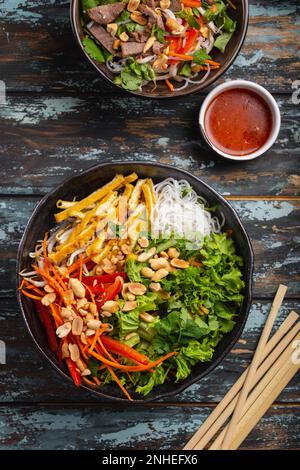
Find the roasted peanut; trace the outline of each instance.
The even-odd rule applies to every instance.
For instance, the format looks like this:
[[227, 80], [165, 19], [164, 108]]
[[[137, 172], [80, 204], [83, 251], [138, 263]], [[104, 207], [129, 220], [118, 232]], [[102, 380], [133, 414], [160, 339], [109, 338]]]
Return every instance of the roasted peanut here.
[[48, 293], [41, 299], [41, 303], [46, 306], [48, 306], [53, 303], [54, 303], [56, 299], [56, 295], [55, 292], [51, 292], [53, 293]]
[[168, 256], [171, 258], [179, 258], [180, 253], [179, 252], [179, 251], [175, 248], [172, 247], [168, 249]]
[[169, 17], [166, 22], [166, 25], [169, 30], [173, 31], [177, 31], [179, 29], [180, 25], [177, 21], [172, 18]]
[[174, 268], [184, 269], [188, 267], [189, 267], [189, 262], [186, 261], [178, 258], [173, 258], [171, 261], [171, 266], [176, 267]]
[[135, 301], [126, 301], [122, 309], [124, 312], [128, 312], [135, 309], [136, 307], [137, 309], [137, 302]]
[[127, 10], [130, 12], [134, 12], [138, 8], [140, 4], [140, 0], [129, 0], [127, 7]]
[[138, 239], [138, 243], [140, 247], [145, 248], [147, 248], [149, 244], [149, 239], [148, 241], [147, 237], [142, 237]]
[[134, 301], [135, 299], [135, 295], [129, 292], [127, 294], [127, 299], [125, 300]]
[[152, 323], [155, 319], [154, 317], [146, 312], [141, 312], [139, 316], [140, 316], [141, 319], [147, 323]]
[[86, 293], [86, 290], [82, 283], [77, 279], [75, 278], [71, 278], [69, 281], [69, 285], [73, 292], [76, 297], [80, 298], [84, 298]]
[[87, 325], [88, 329], [96, 330], [101, 326], [101, 322], [102, 321], [98, 320], [92, 319], [94, 320], [89, 320], [87, 323]]
[[57, 328], [56, 331], [56, 333], [59, 338], [63, 338], [67, 336], [70, 333], [72, 326], [70, 322], [67, 322]]
[[129, 40], [129, 36], [128, 35], [125, 31], [123, 32], [119, 35], [119, 39], [123, 42], [127, 42]]
[[48, 293], [53, 293], [54, 291], [54, 289], [48, 284], [47, 283], [44, 287], [44, 290]]
[[89, 310], [91, 313], [91, 314], [95, 316], [95, 314], [96, 316], [98, 312], [96, 304], [95, 304], [91, 302], [89, 305]]
[[87, 309], [89, 304], [88, 303], [87, 299], [86, 298], [82, 298], [82, 299], [77, 300], [76, 305], [77, 309]]
[[144, 26], [145, 25], [147, 24], [147, 20], [146, 17], [141, 14], [137, 14], [140, 12], [135, 11], [130, 15], [132, 20], [132, 21]]
[[77, 345], [78, 344], [74, 344], [70, 343], [69, 346], [69, 350], [71, 359], [75, 362], [77, 362], [80, 358], [80, 354], [79, 349]]
[[152, 269], [156, 271], [159, 269], [163, 268], [167, 268], [169, 265], [168, 261], [164, 258], [160, 257], [162, 258], [152, 259], [149, 262], [149, 263]]
[[75, 335], [79, 336], [82, 332], [83, 328], [83, 321], [81, 317], [78, 316], [73, 320], [72, 325], [72, 334]]
[[159, 269], [158, 269], [153, 276], [152, 275], [151, 281], [156, 282], [167, 276], [169, 273], [167, 269], [163, 268]]
[[144, 262], [148, 260], [154, 256], [156, 251], [156, 248], [154, 247], [145, 252], [144, 252], [139, 255], [138, 254], [137, 261], [140, 262]]
[[69, 348], [68, 349], [68, 344], [67, 342], [63, 342], [61, 352], [62, 350], [62, 358], [65, 358], [70, 357]]
[[115, 313], [120, 309], [119, 304], [117, 301], [109, 300], [111, 301], [107, 301], [103, 304], [102, 309], [111, 313]]
[[118, 25], [115, 23], [109, 23], [106, 28], [108, 33], [109, 33], [114, 37], [116, 34], [118, 29]]
[[154, 271], [150, 268], [148, 267], [144, 267], [141, 269], [141, 273], [143, 277], [150, 278], [154, 275]]
[[85, 335], [88, 337], [93, 336], [95, 334], [95, 330], [91, 329], [87, 329], [85, 332]]
[[141, 283], [137, 283], [131, 282], [133, 283], [128, 283], [128, 290], [131, 294], [138, 295], [142, 295], [146, 292], [147, 288]]
[[161, 286], [160, 283], [157, 283], [154, 282], [150, 283], [149, 287], [151, 291], [156, 292], [157, 292], [161, 290]]

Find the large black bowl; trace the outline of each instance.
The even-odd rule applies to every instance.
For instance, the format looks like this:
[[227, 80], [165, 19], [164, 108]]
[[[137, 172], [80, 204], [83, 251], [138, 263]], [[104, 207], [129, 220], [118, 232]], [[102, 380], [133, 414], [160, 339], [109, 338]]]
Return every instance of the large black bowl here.
[[[214, 48], [212, 52], [212, 58], [221, 63], [220, 69], [212, 70], [209, 76], [203, 83], [197, 84], [191, 84], [183, 90], [174, 93], [170, 91], [162, 81], [158, 82], [154, 91], [152, 82], [145, 86], [142, 91], [127, 91], [132, 94], [149, 98], [173, 98], [183, 96], [202, 91], [207, 87], [213, 84], [217, 79], [221, 77], [232, 64], [236, 58], [244, 42], [248, 28], [249, 12], [248, 0], [240, 0], [236, 3], [236, 10], [230, 9], [230, 16], [237, 24], [236, 30], [226, 48], [224, 54]], [[100, 75], [113, 85], [124, 91], [124, 89], [114, 83], [115, 75], [108, 70], [106, 66], [92, 59], [85, 50], [82, 44], [82, 40], [85, 35], [80, 18], [81, 4], [81, 0], [71, 0], [70, 9], [71, 24], [76, 41], [83, 52], [87, 60], [93, 65]]]
[[[185, 380], [179, 383], [169, 381], [158, 387], [145, 399], [138, 396], [133, 396], [137, 400], [143, 402], [151, 401], [163, 397], [173, 395], [183, 390], [206, 375], [218, 365], [230, 350], [240, 336], [248, 315], [251, 302], [253, 262], [253, 253], [249, 238], [237, 214], [225, 199], [201, 180], [190, 173], [164, 164], [139, 162], [120, 163], [106, 163], [95, 166], [62, 183], [48, 194], [38, 203], [31, 216], [26, 227], [19, 247], [17, 265], [17, 272], [30, 266], [29, 252], [33, 250], [36, 240], [43, 238], [44, 233], [50, 229], [54, 223], [53, 215], [56, 210], [56, 203], [57, 199], [70, 200], [74, 197], [82, 198], [113, 178], [116, 173], [128, 174], [133, 171], [137, 172], [140, 177], [149, 177], [158, 182], [168, 177], [188, 180], [198, 194], [204, 197], [212, 207], [218, 205], [217, 214], [222, 212], [226, 220], [225, 229], [232, 229], [238, 253], [244, 258], [243, 272], [246, 285], [244, 294], [245, 299], [239, 313], [234, 329], [222, 339], [217, 347], [212, 361], [207, 363], [200, 363], [194, 367], [190, 376]], [[72, 382], [65, 368], [60, 366], [55, 355], [49, 349], [44, 330], [36, 314], [34, 305], [30, 299], [22, 297], [18, 290], [18, 299], [26, 325], [38, 349], [52, 366], [67, 380]], [[81, 386], [100, 398], [104, 397], [117, 401], [129, 401], [122, 397], [118, 387], [113, 385], [108, 385], [97, 391], [83, 385]]]

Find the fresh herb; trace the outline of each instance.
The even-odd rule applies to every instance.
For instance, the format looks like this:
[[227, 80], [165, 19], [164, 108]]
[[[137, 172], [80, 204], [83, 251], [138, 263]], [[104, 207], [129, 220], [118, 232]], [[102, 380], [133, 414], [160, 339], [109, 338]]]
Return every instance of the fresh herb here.
[[199, 17], [201, 16], [201, 14], [197, 8], [192, 8], [192, 13], [193, 11], [194, 16]]
[[113, 83], [115, 83], [130, 91], [135, 91], [139, 89], [141, 85], [144, 80], [148, 81], [155, 80], [155, 72], [149, 64], [138, 64], [134, 58], [131, 57], [127, 59], [127, 65], [124, 69], [119, 76], [117, 76]]
[[151, 32], [151, 36], [156, 36], [157, 40], [161, 43], [164, 43], [165, 41], [165, 39], [166, 31], [160, 28], [155, 24], [156, 25], [153, 25]]
[[88, 364], [88, 368], [91, 372], [92, 377], [98, 377], [99, 361], [97, 361], [94, 357], [90, 358]]
[[146, 264], [142, 263], [139, 263], [136, 258], [136, 255], [132, 254], [129, 254], [127, 258], [125, 266], [125, 271], [128, 277], [131, 282], [142, 282], [141, 270], [144, 266]]
[[187, 10], [185, 9], [177, 13], [176, 16], [182, 19], [184, 19], [188, 22], [189, 26], [198, 30], [200, 30], [200, 26], [195, 17], [195, 16], [199, 16], [197, 15], [195, 15], [192, 9]]
[[186, 62], [181, 69], [179, 73], [180, 76], [183, 76], [187, 78], [191, 77], [192, 73], [191, 64], [187, 62]]
[[98, 6], [99, 2], [96, 0], [81, 0], [82, 8], [83, 11], [85, 11], [91, 8]]
[[224, 32], [216, 38], [214, 45], [214, 47], [221, 51], [223, 54], [224, 52], [226, 47], [232, 37], [233, 33], [225, 32]]
[[103, 50], [100, 45], [99, 47], [90, 37], [85, 37], [82, 41], [82, 42], [84, 49], [89, 56], [94, 60], [101, 63], [105, 63], [105, 60], [106, 62], [104, 55]]
[[205, 64], [205, 60], [211, 60], [211, 56], [206, 53], [203, 49], [199, 49], [195, 51], [194, 56], [193, 62], [199, 65], [203, 65]]
[[117, 24], [124, 21], [128, 20], [130, 17], [130, 12], [128, 10], [124, 9], [117, 19], [116, 18], [115, 23], [117, 23]]

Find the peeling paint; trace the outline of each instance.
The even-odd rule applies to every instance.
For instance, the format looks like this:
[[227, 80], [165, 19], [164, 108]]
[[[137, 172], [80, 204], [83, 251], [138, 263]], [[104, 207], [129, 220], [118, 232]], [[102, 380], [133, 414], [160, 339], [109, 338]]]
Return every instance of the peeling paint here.
[[294, 206], [290, 202], [284, 201], [273, 201], [259, 200], [254, 204], [249, 201], [232, 201], [233, 204], [240, 213], [241, 211], [243, 219], [255, 220], [264, 221], [269, 221], [283, 218], [289, 216], [294, 210]]

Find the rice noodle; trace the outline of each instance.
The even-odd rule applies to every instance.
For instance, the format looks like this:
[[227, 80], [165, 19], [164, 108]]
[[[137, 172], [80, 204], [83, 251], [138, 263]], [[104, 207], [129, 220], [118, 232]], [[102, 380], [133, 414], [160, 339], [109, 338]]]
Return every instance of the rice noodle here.
[[147, 63], [152, 61], [153, 60], [157, 57], [156, 55], [152, 55], [141, 59], [137, 59], [137, 62], [141, 64]]
[[207, 65], [208, 69], [205, 74], [201, 79], [196, 81], [197, 80], [192, 80], [187, 78], [187, 82], [193, 84], [198, 84], [203, 83], [210, 74], [210, 72], [211, 70], [209, 65]]
[[213, 232], [220, 233], [220, 224], [217, 218], [212, 216], [210, 212], [205, 209], [206, 201], [197, 194], [186, 180], [176, 180], [172, 178], [168, 178], [154, 187], [157, 200], [151, 215], [151, 222], [153, 235], [157, 237], [162, 236], [162, 237], [177, 236], [182, 237], [193, 242], [201, 243], [204, 237], [209, 235]]
[[106, 63], [107, 68], [113, 73], [119, 73], [123, 71], [124, 67], [125, 66], [118, 64], [120, 63], [115, 63], [111, 61], [108, 60]]
[[86, 248], [87, 247], [83, 247], [83, 248], [78, 249], [71, 254], [67, 262], [67, 266], [69, 266], [73, 264], [74, 260], [76, 257], [77, 256], [82, 253], [85, 252]]

